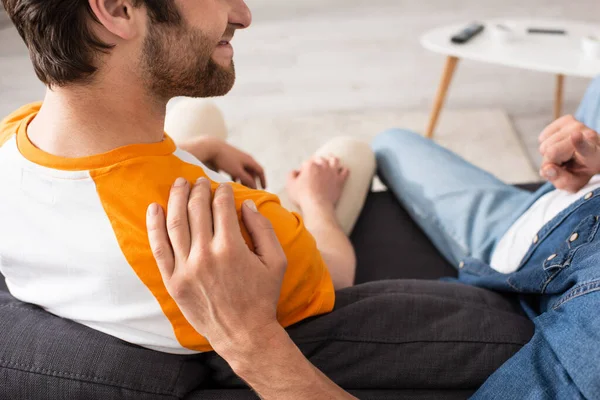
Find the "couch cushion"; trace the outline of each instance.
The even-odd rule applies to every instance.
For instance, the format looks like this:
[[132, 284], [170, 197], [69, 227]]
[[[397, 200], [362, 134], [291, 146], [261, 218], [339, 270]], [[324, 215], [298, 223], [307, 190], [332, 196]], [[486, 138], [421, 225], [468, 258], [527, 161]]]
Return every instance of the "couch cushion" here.
[[131, 345], [120, 340], [48, 313], [35, 306], [19, 302], [5, 292], [0, 292], [0, 378], [3, 393], [10, 393], [9, 399], [51, 399], [51, 394], [64, 393], [64, 398], [81, 399], [142, 399], [179, 398], [202, 385], [207, 377], [207, 372], [200, 357], [184, 357], [157, 352]]
[[369, 194], [365, 205], [354, 230], [351, 235], [351, 239], [356, 251], [357, 261], [356, 284], [387, 279], [436, 279], [446, 276], [457, 276], [456, 271], [440, 254], [431, 242], [401, 206], [398, 201], [391, 192], [378, 192]]
[[[52, 315], [35, 306], [22, 303], [1, 290], [5, 281], [0, 277], [0, 380], [5, 391], [9, 390], [10, 398], [49, 399], [48, 393], [63, 393], [65, 398], [108, 399], [177, 399], [189, 394], [186, 399], [257, 399], [250, 390], [203, 390], [210, 377], [203, 360], [204, 355], [185, 357], [160, 353], [134, 346], [67, 320]], [[371, 193], [361, 217], [352, 235], [358, 258], [357, 283], [390, 278], [411, 278], [434, 279], [456, 273], [439, 254], [390, 193]], [[462, 399], [468, 397], [472, 391], [399, 390], [354, 392], [360, 399]], [[399, 252], [409, 255], [402, 264], [396, 263]]]

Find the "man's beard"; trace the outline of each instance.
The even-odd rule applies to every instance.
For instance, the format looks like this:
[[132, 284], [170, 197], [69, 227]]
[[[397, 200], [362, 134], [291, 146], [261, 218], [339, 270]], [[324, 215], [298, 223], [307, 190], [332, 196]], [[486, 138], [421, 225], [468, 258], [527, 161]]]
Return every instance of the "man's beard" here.
[[144, 43], [141, 64], [144, 80], [147, 88], [154, 95], [164, 100], [178, 96], [197, 97], [205, 97], [222, 96], [229, 92], [235, 83], [235, 72], [233, 60], [229, 68], [222, 67], [212, 60], [212, 54], [215, 49], [215, 44], [200, 31], [194, 31], [184, 26], [169, 26], [152, 24]]

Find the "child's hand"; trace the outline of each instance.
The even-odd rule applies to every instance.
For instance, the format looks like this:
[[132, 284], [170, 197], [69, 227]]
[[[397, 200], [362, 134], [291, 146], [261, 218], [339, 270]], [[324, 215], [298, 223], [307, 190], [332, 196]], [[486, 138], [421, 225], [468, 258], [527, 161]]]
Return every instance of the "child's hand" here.
[[349, 176], [349, 170], [341, 164], [339, 159], [333, 156], [325, 158], [321, 157], [315, 157], [305, 162], [299, 170], [292, 171], [289, 175], [286, 189], [291, 200], [305, 213], [305, 206], [312, 205], [324, 206], [333, 210], [337, 204], [339, 200], [346, 182]]
[[266, 180], [263, 167], [251, 156], [232, 146], [219, 138], [202, 137], [191, 141], [179, 146], [190, 153], [206, 164], [213, 166], [216, 170], [225, 172], [231, 176], [233, 181], [238, 181], [250, 188], [257, 189], [256, 179], [259, 178], [262, 188], [266, 188]]

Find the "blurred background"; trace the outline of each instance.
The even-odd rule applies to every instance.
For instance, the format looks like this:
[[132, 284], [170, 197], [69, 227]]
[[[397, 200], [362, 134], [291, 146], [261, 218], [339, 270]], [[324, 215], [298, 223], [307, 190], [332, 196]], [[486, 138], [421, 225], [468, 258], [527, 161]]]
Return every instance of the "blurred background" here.
[[[253, 12], [253, 25], [247, 30], [238, 32], [233, 41], [238, 82], [230, 94], [216, 100], [231, 127], [234, 140], [246, 126], [258, 136], [266, 120], [307, 123], [299, 117], [311, 116], [310, 129], [318, 129], [319, 120], [315, 116], [335, 115], [336, 121], [324, 123], [322, 137], [328, 136], [326, 128], [335, 125], [338, 131], [353, 130], [351, 122], [339, 127], [339, 118], [366, 115], [365, 121], [383, 113], [400, 116], [410, 113], [428, 116], [446, 57], [423, 49], [419, 40], [424, 33], [439, 26], [497, 18], [525, 17], [570, 19], [600, 24], [600, 2], [594, 0], [282, 0], [247, 0]], [[481, 125], [477, 118], [469, 118], [470, 113], [452, 115], [452, 111], [495, 110], [505, 113], [533, 169], [539, 161], [536, 150], [538, 133], [552, 120], [555, 77], [551, 74], [533, 72], [463, 60], [458, 67], [440, 123], [440, 130], [444, 131], [444, 118], [454, 118], [453, 125], [464, 126]], [[35, 78], [24, 47], [11, 24], [0, 15], [0, 114], [5, 115], [24, 103], [42, 98], [44, 88]], [[574, 112], [590, 79], [568, 77], [566, 81], [564, 113]], [[250, 150], [265, 146], [255, 146], [240, 139], [240, 146]], [[258, 158], [265, 162], [276, 162], [258, 154]], [[269, 141], [266, 135], [263, 139], [254, 137], [254, 142]], [[290, 134], [299, 135], [290, 125]], [[462, 143], [465, 148], [476, 143]], [[269, 165], [275, 171], [278, 165]]]

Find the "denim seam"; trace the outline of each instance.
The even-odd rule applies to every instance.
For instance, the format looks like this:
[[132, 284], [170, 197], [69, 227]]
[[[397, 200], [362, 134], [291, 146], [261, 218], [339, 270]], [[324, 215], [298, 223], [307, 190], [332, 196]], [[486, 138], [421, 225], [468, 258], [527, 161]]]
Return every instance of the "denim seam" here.
[[548, 276], [547, 277], [540, 290], [541, 294], [545, 293], [548, 286], [560, 272], [562, 272], [566, 267], [565, 265], [565, 267], [555, 270], [553, 273]]
[[512, 280], [512, 276], [510, 277], [508, 277], [508, 279], [506, 281], [511, 288], [512, 288], [516, 291], [519, 292], [521, 291], [521, 288], [514, 285]]
[[[68, 379], [83, 379], [93, 381], [102, 384], [107, 384], [112, 386], [117, 385], [127, 385], [131, 383], [129, 382], [109, 379], [69, 372], [64, 372], [38, 367], [33, 367], [27, 364], [14, 362], [15, 361], [8, 361], [0, 358], [0, 366], [17, 370], [44, 375], [48, 375]], [[170, 393], [168, 393], [162, 388], [145, 385], [139, 385], [146, 391], [153, 391], [150, 393], [157, 394], [174, 396]], [[130, 387], [122, 387], [122, 388], [136, 391], [137, 389]]]
[[570, 290], [567, 294], [557, 301], [553, 307], [552, 306], [553, 310], [557, 310], [561, 306], [567, 302], [581, 296], [600, 290], [600, 279], [587, 282], [579, 285]]
[[566, 263], [561, 263], [557, 264], [553, 264], [545, 266], [543, 266], [543, 269], [546, 271], [552, 270], [557, 268], [561, 269], [564, 268], [565, 264]]

